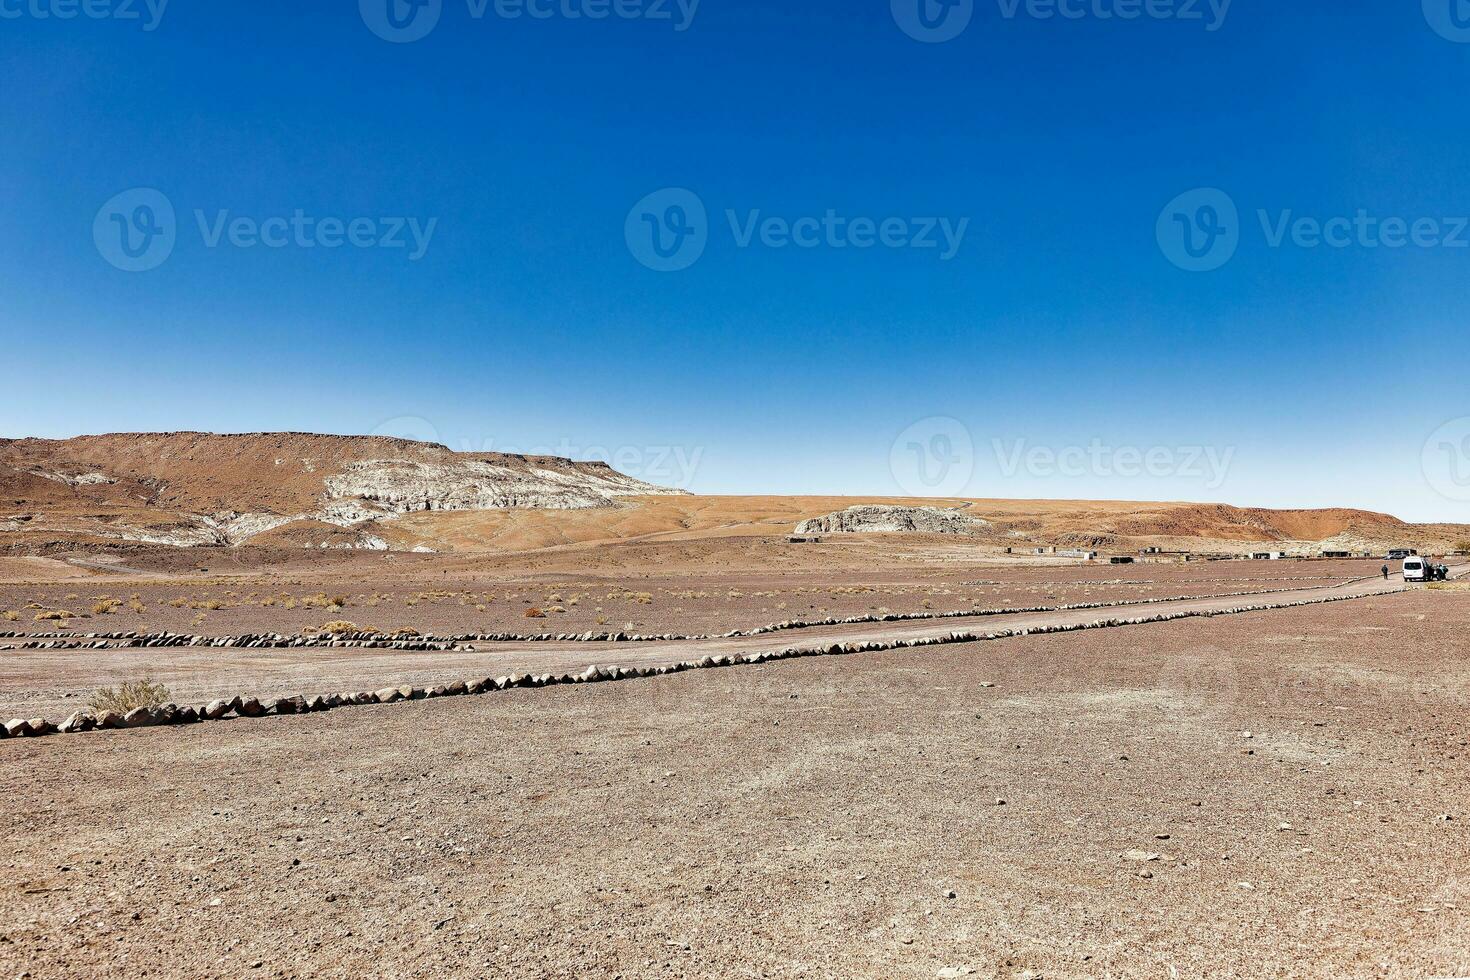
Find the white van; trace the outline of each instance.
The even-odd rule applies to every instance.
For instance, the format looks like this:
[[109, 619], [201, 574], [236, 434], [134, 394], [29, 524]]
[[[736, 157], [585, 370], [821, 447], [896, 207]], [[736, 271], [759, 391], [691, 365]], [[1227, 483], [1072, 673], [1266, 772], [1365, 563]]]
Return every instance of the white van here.
[[1431, 580], [1432, 572], [1431, 567], [1427, 561], [1420, 557], [1410, 557], [1403, 562], [1403, 576], [1405, 582], [1427, 582]]

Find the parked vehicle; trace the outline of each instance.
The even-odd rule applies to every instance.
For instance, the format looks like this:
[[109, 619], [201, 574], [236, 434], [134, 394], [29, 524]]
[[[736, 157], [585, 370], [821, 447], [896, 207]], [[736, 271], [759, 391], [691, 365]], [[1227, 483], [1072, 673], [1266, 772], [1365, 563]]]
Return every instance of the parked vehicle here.
[[1416, 556], [1418, 554], [1416, 549], [1393, 549], [1388, 552], [1387, 559], [1391, 561], [1402, 560]]
[[1422, 558], [1416, 557], [1411, 557], [1404, 560], [1403, 567], [1404, 582], [1427, 582], [1432, 580], [1432, 568], [1429, 563]]

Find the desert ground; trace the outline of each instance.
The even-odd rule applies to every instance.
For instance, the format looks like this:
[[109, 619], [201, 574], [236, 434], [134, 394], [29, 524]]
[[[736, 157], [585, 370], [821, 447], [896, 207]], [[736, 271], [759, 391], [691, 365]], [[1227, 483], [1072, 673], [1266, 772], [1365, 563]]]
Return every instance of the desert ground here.
[[[593, 463], [484, 454], [376, 437], [162, 433], [0, 444], [0, 722], [0, 942], [0, 975], [18, 977], [615, 977], [628, 978], [1449, 977], [1470, 975], [1469, 602], [1464, 525], [1413, 525], [1366, 511], [1264, 511], [1216, 504], [687, 496], [658, 489]], [[1451, 565], [1455, 580], [1426, 586], [1380, 576], [1385, 547], [1418, 547]], [[99, 697], [146, 680], [148, 705], [109, 715]], [[1256, 552], [1287, 553], [1284, 560], [1216, 560]]]
[[[0, 559], [0, 608], [25, 610], [25, 636], [176, 630], [210, 635], [312, 629], [331, 616], [436, 634], [497, 631], [573, 633], [610, 623], [704, 638], [650, 642], [466, 642], [425, 654], [350, 647], [18, 649], [22, 636], [0, 642], [0, 716], [58, 718], [85, 705], [91, 689], [146, 675], [167, 685], [179, 704], [244, 693], [264, 698], [521, 672], [574, 672], [589, 664], [653, 665], [721, 654], [1090, 623], [1102, 616], [1221, 611], [1169, 622], [788, 660], [630, 679], [171, 727], [0, 741], [7, 921], [0, 928], [0, 970], [8, 975], [657, 977], [1456, 976], [1470, 971], [1465, 718], [1470, 695], [1470, 592], [1382, 581], [1378, 561], [1152, 562], [1127, 566], [961, 557], [952, 541], [868, 537], [811, 547], [773, 538], [715, 542], [690, 559], [676, 541], [602, 547], [606, 562], [541, 555], [274, 557], [229, 568], [166, 548], [121, 560]], [[706, 635], [828, 616], [865, 621], [732, 637]], [[35, 622], [33, 606], [78, 608], [88, 619]], [[1242, 603], [1317, 603], [1225, 615]], [[97, 596], [140, 602], [93, 616]], [[884, 615], [991, 614], [882, 621]], [[566, 610], [527, 620], [525, 608]]]
[[1465, 709], [1470, 695], [1470, 593], [1419, 589], [1311, 606], [1061, 634], [760, 664], [611, 683], [509, 691], [313, 714], [0, 743], [7, 918], [0, 930], [0, 965], [8, 975], [681, 977], [1460, 976], [1470, 970]]

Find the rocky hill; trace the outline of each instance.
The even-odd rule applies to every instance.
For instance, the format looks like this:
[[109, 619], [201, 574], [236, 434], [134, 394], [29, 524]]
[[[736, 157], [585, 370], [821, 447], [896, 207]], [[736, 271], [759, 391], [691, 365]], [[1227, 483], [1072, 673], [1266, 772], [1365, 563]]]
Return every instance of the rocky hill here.
[[797, 525], [796, 534], [851, 533], [887, 533], [904, 532], [970, 535], [980, 533], [990, 526], [988, 522], [965, 514], [961, 511], [931, 507], [912, 507], [870, 504], [850, 507], [840, 511], [804, 521]]
[[52, 532], [70, 536], [179, 545], [237, 545], [269, 533], [267, 540], [330, 547], [388, 548], [378, 529], [382, 523], [412, 512], [511, 509], [577, 509], [614, 507], [619, 497], [679, 493], [620, 474], [603, 463], [495, 453], [456, 453], [441, 445], [384, 437], [353, 437], [296, 433], [225, 435], [184, 432], [87, 436], [68, 440], [0, 439], [0, 531]]

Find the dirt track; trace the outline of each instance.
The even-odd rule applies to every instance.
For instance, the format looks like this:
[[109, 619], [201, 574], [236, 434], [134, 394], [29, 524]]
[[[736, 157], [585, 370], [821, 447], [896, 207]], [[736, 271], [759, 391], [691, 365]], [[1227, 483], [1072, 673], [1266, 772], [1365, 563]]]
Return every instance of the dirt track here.
[[1470, 970], [1470, 852], [1464, 719], [1470, 706], [1470, 603], [1463, 592], [1415, 592], [1283, 611], [686, 674], [625, 683], [532, 690], [245, 723], [2, 743], [0, 974], [43, 977], [154, 976], [935, 977], [948, 968], [984, 976], [1459, 976]]
[[57, 721], [86, 704], [87, 696], [99, 687], [147, 675], [166, 686], [176, 702], [202, 704], [215, 697], [311, 695], [362, 690], [401, 684], [427, 686], [515, 672], [573, 674], [591, 665], [648, 666], [719, 655], [740, 654], [827, 642], [878, 642], [946, 635], [958, 630], [996, 631], [1085, 623], [1108, 617], [1223, 610], [1238, 606], [1341, 596], [1359, 596], [1403, 589], [1403, 584], [1372, 579], [1258, 596], [1191, 599], [1112, 608], [823, 627], [748, 637], [628, 644], [566, 642], [480, 643], [461, 651], [424, 653], [360, 649], [242, 649], [194, 647], [108, 650], [9, 650], [0, 664], [0, 716], [28, 718], [47, 715]]

